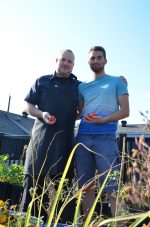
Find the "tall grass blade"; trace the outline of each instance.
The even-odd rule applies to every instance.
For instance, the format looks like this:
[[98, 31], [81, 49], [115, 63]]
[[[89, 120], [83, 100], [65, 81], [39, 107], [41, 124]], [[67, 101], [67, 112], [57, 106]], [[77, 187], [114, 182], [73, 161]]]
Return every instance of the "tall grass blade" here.
[[[125, 157], [125, 153], [126, 139], [127, 138], [123, 137], [123, 141], [122, 154], [121, 162], [120, 173], [119, 181], [118, 186], [118, 191], [116, 199], [116, 206], [115, 217], [118, 216], [119, 204], [119, 198], [121, 186], [121, 184], [123, 177], [122, 179], [124, 169]], [[116, 223], [114, 223], [114, 227], [116, 227]]]
[[145, 218], [149, 216], [148, 214], [146, 217], [141, 217], [135, 220], [129, 227], [135, 227], [139, 226], [140, 223], [141, 225], [141, 221], [142, 223], [145, 219]]
[[[77, 197], [79, 197], [80, 193], [80, 191], [77, 191], [72, 197], [65, 201], [61, 207], [61, 209], [60, 209], [54, 224], [54, 227], [57, 226], [59, 220], [62, 213], [64, 209], [71, 201]], [[74, 225], [74, 222], [73, 223]]]
[[[25, 226], [23, 227], [28, 227], [29, 222], [31, 214], [32, 207], [34, 203], [35, 200], [36, 190], [38, 186], [38, 182], [40, 177], [46, 161], [47, 159], [49, 149], [55, 138], [58, 133], [61, 133], [61, 131], [60, 131], [56, 133], [55, 134], [51, 142], [50, 143], [48, 148], [46, 154], [45, 158], [39, 173], [37, 179], [36, 184], [35, 181], [34, 166], [34, 152], [32, 152], [32, 161], [33, 177], [33, 194], [32, 199], [29, 205], [27, 210], [25, 222]], [[34, 147], [32, 147], [32, 151], [34, 151]], [[31, 139], [32, 141], [32, 137], [31, 135]], [[34, 208], [35, 210], [35, 207]]]
[[[150, 211], [148, 212], [139, 214], [124, 216], [124, 217], [122, 216], [111, 218], [104, 220], [99, 223], [97, 227], [105, 225], [109, 223], [117, 222], [122, 221], [134, 219], [143, 218], [141, 217], [146, 218], [149, 214], [150, 216]], [[135, 225], [133, 225], [133, 223], [128, 227], [135, 227]]]
[[[28, 227], [29, 226], [29, 222], [31, 214], [32, 207], [35, 200], [36, 200], [35, 197], [35, 193], [34, 195], [31, 202], [29, 203], [28, 208], [26, 213], [25, 226], [23, 227]], [[34, 192], [33, 191], [33, 193], [34, 193]]]
[[84, 224], [84, 227], [88, 227], [90, 223], [92, 217], [97, 203], [99, 198], [100, 197], [103, 190], [109, 177], [112, 170], [112, 168], [110, 168], [108, 173], [107, 174], [105, 179], [96, 197], [92, 206], [92, 208], [91, 208], [87, 217]]
[[81, 202], [82, 194], [83, 191], [81, 190], [79, 190], [79, 194], [76, 207], [75, 212], [73, 224], [76, 225], [78, 220], [79, 211]]
[[[51, 224], [53, 220], [54, 215], [57, 204], [58, 201], [61, 194], [61, 193], [65, 179], [66, 176], [72, 160], [73, 158], [74, 152], [75, 154], [76, 149], [79, 145], [83, 145], [80, 143], [78, 143], [78, 145], [77, 143], [71, 152], [70, 156], [69, 157], [65, 168], [61, 179], [59, 184], [58, 189], [56, 193], [56, 194], [52, 207], [48, 220], [47, 225], [45, 226], [49, 227]], [[54, 227], [56, 226], [54, 223]]]
[[39, 227], [40, 222], [41, 210], [42, 206], [43, 198], [45, 191], [45, 181], [44, 179], [44, 183], [41, 196], [39, 208], [38, 217], [37, 227]]

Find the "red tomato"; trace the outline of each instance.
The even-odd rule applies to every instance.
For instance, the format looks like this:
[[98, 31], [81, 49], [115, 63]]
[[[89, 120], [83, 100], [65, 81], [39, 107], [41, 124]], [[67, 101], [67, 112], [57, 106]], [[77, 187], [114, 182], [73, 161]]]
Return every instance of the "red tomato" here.
[[49, 121], [55, 121], [55, 116], [51, 115], [49, 118]]
[[88, 116], [92, 118], [93, 117], [97, 115], [93, 112], [89, 113]]

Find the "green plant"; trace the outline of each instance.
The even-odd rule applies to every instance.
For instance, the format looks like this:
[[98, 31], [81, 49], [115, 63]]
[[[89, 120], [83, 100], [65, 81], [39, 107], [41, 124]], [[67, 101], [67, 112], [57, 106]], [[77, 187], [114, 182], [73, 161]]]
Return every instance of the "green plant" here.
[[[67, 205], [69, 203], [74, 199], [76, 198], [77, 200], [77, 204], [74, 217], [74, 222], [73, 220], [72, 226], [76, 227], [78, 223], [82, 224], [79, 219], [79, 211], [82, 198], [82, 196], [87, 187], [88, 187], [95, 182], [95, 180], [99, 178], [101, 176], [96, 174], [95, 179], [92, 179], [89, 183], [85, 185], [79, 190], [77, 189], [76, 185], [73, 189], [74, 193], [71, 192], [73, 191], [67, 188], [67, 191], [64, 191], [64, 186], [68, 185], [67, 184], [66, 178], [67, 172], [71, 163], [72, 159], [77, 147], [80, 145], [80, 146], [84, 146], [84, 144], [77, 144], [73, 149], [71, 153], [69, 158], [62, 176], [59, 182], [58, 188], [53, 195], [55, 196], [52, 200], [52, 204], [50, 206], [49, 216], [47, 222], [45, 226], [48, 227], [53, 223], [55, 227], [56, 227], [60, 219], [62, 213], [64, 209]], [[43, 189], [41, 196], [37, 196], [36, 194], [36, 190], [38, 182], [38, 179], [36, 182], [35, 188], [33, 189], [32, 200], [30, 203], [26, 214], [25, 227], [27, 227], [29, 223], [29, 219], [31, 212], [32, 207], [35, 200], [39, 200], [40, 207], [42, 206], [42, 204], [43, 194], [47, 192], [46, 184], [46, 180]], [[107, 174], [106, 178], [103, 184], [99, 190], [97, 196], [93, 205], [89, 213], [89, 214], [84, 223], [83, 226], [87, 227], [91, 225], [91, 220], [93, 217], [96, 206], [97, 203], [101, 195], [107, 181], [109, 177], [112, 167], [110, 167], [110, 169]], [[57, 205], [60, 199], [63, 203], [62, 206], [56, 216]], [[40, 208], [39, 209], [39, 218], [40, 216]], [[76, 189], [78, 190], [74, 190], [74, 189]]]
[[7, 161], [9, 157], [7, 156], [9, 155], [0, 155], [0, 182], [3, 182], [13, 184], [22, 185], [23, 181], [23, 176], [24, 178], [23, 171], [24, 166], [20, 164], [16, 164], [8, 165], [6, 161]]
[[[49, 215], [47, 222], [45, 226], [48, 227], [53, 223], [55, 227], [56, 227], [63, 211], [65, 207], [72, 199], [76, 198], [77, 200], [77, 204], [74, 217], [74, 220], [72, 224], [75, 227], [79, 222], [79, 211], [82, 198], [83, 193], [84, 195], [84, 191], [89, 185], [94, 183], [96, 178], [90, 182], [81, 189], [79, 190], [75, 190], [74, 193], [69, 194], [71, 193], [70, 192], [64, 191], [63, 187], [66, 183], [67, 185], [66, 178], [67, 172], [68, 170], [77, 146], [81, 145], [84, 146], [83, 144], [77, 144], [72, 151], [61, 179], [59, 183], [58, 189], [53, 193], [55, 194], [52, 193], [53, 198], [52, 203], [50, 206]], [[150, 212], [133, 215], [128, 214], [124, 215], [124, 213], [120, 213], [120, 214], [121, 215], [114, 218], [104, 219], [101, 214], [93, 220], [93, 216], [96, 205], [102, 193], [104, 187], [108, 178], [114, 178], [118, 181], [119, 176], [118, 172], [114, 172], [112, 175], [110, 174], [111, 168], [107, 175], [103, 185], [102, 186], [99, 190], [97, 196], [88, 216], [83, 225], [81, 223], [81, 226], [95, 227], [102, 226], [116, 226], [117, 221], [118, 222], [132, 220], [134, 219], [139, 222], [139, 219], [143, 219], [150, 215]], [[33, 193], [32, 200], [28, 207], [27, 213], [23, 215], [25, 218], [24, 223], [24, 227], [30, 226], [30, 221], [31, 211], [33, 204], [35, 200], [39, 200], [40, 204], [39, 213], [39, 215], [37, 219], [37, 226], [40, 226], [40, 212], [42, 204], [43, 195], [47, 190], [46, 185], [46, 181], [43, 188], [42, 194], [39, 196], [36, 195], [36, 189], [38, 184], [37, 180], [35, 187], [34, 189], [33, 187]], [[59, 199], [63, 200], [63, 204], [57, 215], [55, 217], [56, 213], [57, 205], [59, 201]], [[128, 192], [124, 191], [123, 197], [127, 197], [126, 196]], [[134, 158], [135, 157], [130, 158], [133, 160]], [[122, 188], [122, 182], [120, 185], [121, 185]], [[97, 178], [99, 177], [98, 175]]]
[[6, 222], [7, 221], [8, 207], [8, 202], [3, 202], [5, 201], [0, 200], [0, 224], [2, 224]]
[[[26, 213], [22, 212], [18, 212], [16, 206], [10, 207], [9, 202], [10, 201], [5, 201], [0, 200], [0, 224], [4, 224], [6, 227], [6, 225], [10, 227], [24, 227], [26, 217]], [[42, 226], [43, 222], [42, 219], [37, 220], [39, 219], [38, 218], [31, 216], [29, 220], [29, 223], [28, 227], [37, 227], [37, 223], [39, 222], [39, 227]]]

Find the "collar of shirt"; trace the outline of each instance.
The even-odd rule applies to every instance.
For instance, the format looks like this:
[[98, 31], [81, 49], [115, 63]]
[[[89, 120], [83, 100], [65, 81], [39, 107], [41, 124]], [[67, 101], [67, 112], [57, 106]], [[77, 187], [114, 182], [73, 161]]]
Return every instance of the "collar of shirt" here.
[[[56, 74], [56, 70], [54, 73], [55, 74], [50, 75], [51, 77], [50, 78], [51, 80], [56, 79], [58, 78]], [[77, 77], [73, 74], [71, 73], [69, 77], [67, 78], [72, 79], [78, 80], [77, 79]]]

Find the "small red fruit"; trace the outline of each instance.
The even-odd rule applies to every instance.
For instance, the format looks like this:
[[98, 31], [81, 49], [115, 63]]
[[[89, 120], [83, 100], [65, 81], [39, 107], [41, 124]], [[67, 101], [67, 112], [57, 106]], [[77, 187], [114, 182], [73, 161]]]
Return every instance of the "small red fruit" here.
[[97, 115], [93, 112], [89, 113], [88, 116], [92, 118], [93, 117]]
[[49, 121], [53, 121], [51, 122], [55, 121], [55, 116], [51, 115], [49, 118]]

